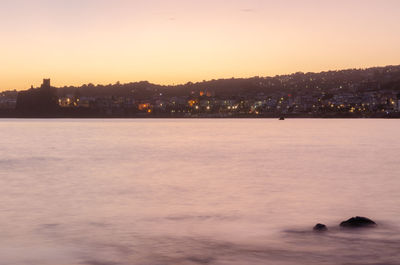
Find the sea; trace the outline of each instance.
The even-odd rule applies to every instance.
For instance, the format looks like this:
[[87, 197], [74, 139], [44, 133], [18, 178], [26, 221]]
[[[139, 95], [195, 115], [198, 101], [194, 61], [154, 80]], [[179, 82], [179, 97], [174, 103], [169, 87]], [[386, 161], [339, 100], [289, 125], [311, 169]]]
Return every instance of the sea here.
[[[0, 265], [270, 265], [389, 265], [400, 264], [400, 121], [388, 119], [253, 119], [0, 119]], [[340, 229], [339, 223], [354, 216], [366, 216], [378, 224], [376, 228], [364, 229]], [[318, 223], [326, 224], [329, 231], [318, 233], [313, 231], [313, 226]]]

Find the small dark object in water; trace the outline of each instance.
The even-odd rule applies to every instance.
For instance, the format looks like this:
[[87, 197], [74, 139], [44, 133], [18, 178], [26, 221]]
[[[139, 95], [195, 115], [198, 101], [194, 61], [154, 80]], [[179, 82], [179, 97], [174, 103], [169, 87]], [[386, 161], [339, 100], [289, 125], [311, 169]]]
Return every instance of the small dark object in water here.
[[365, 217], [361, 217], [357, 216], [349, 219], [350, 220], [344, 221], [340, 224], [341, 227], [350, 228], [354, 228], [371, 227], [375, 227], [377, 224], [373, 221]]
[[315, 225], [313, 229], [314, 231], [323, 232], [321, 231], [326, 231], [328, 230], [326, 225], [318, 223], [318, 224]]
[[284, 117], [280, 117], [279, 120], [285, 120], [285, 118]]

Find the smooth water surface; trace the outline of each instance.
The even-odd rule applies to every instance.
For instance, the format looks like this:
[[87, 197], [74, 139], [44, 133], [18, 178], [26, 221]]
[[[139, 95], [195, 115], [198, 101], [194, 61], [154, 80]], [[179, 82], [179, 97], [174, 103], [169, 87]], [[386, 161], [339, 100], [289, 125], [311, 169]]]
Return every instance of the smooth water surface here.
[[[212, 265], [233, 264], [256, 265], [327, 264], [400, 264], [400, 122], [396, 120], [339, 120], [297, 119], [282, 121], [266, 119], [132, 120], [0, 120], [0, 265], [151, 265], [208, 264]], [[352, 231], [343, 231], [337, 227], [340, 222], [356, 215], [371, 217], [379, 224], [378, 228]], [[330, 228], [327, 233], [313, 233], [312, 228], [318, 221], [327, 224]]]

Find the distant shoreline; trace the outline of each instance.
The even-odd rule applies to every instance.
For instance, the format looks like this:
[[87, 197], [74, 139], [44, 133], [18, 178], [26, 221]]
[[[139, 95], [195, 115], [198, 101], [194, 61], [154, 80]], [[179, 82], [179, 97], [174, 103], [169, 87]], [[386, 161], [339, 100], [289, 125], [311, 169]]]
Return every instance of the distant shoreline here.
[[245, 115], [247, 114], [239, 115], [215, 115], [211, 114], [207, 115], [148, 115], [144, 114], [132, 115], [84, 115], [80, 116], [72, 115], [20, 115], [16, 114], [12, 115], [5, 115], [0, 114], [0, 119], [278, 119], [281, 117], [288, 119], [400, 119], [400, 113], [392, 113], [388, 114], [384, 114], [364, 115], [356, 115], [352, 114], [336, 115], [329, 114], [323, 115], [303, 114], [295, 115], [297, 114], [283, 115]]

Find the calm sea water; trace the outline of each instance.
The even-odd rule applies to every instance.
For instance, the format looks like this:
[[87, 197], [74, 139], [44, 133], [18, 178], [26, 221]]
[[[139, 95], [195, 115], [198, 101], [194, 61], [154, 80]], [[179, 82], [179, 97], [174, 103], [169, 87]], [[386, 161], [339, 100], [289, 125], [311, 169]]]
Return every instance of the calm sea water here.
[[[233, 264], [270, 264], [275, 265], [310, 264], [400, 264], [400, 122], [396, 120], [333, 120], [301, 119], [281, 121], [275, 120], [236, 120], [203, 119], [199, 120], [0, 120], [0, 265], [151, 265], [208, 264], [212, 265]], [[338, 229], [339, 222], [356, 215], [366, 216], [375, 220], [379, 225], [376, 229], [345, 231]], [[330, 229], [327, 233], [312, 233], [312, 227], [318, 222], [326, 223]]]

